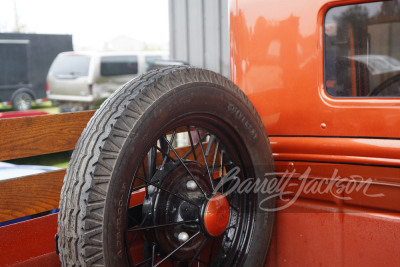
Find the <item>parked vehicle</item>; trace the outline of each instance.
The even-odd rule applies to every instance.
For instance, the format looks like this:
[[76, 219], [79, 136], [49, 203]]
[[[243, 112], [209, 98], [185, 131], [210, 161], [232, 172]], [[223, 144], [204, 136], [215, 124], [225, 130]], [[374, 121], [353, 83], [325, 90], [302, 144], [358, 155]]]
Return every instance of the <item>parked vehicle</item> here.
[[62, 112], [92, 109], [98, 101], [103, 100], [109, 96], [119, 87], [138, 75], [142, 74], [152, 68], [156, 60], [166, 58], [167, 54], [165, 52], [153, 51], [141, 51], [137, 52], [65, 52], [58, 55], [51, 66], [47, 78], [48, 94], [48, 98], [53, 101], [60, 104], [60, 109]]
[[46, 89], [46, 79], [47, 73], [51, 64], [54, 59], [60, 52], [72, 50], [72, 35], [23, 34], [7, 33], [0, 33], [0, 101], [4, 107], [12, 104], [13, 110], [26, 110], [30, 109], [32, 102], [40, 103], [47, 100]]
[[164, 60], [160, 59], [161, 60], [156, 60], [153, 65], [148, 69], [150, 70], [171, 66], [177, 66], [190, 65], [186, 62], [181, 60], [177, 60], [165, 59]]

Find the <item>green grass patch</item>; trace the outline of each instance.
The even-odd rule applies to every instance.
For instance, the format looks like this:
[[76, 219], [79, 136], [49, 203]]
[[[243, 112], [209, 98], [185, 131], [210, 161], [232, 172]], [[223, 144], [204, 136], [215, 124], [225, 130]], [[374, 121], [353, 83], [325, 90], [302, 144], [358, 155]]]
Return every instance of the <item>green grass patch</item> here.
[[62, 168], [66, 168], [68, 165], [72, 152], [70, 151], [66, 151], [68, 152], [61, 152], [50, 154], [37, 156], [18, 159], [17, 159], [6, 161], [7, 162], [19, 165], [33, 165], [50, 166]]
[[[55, 114], [59, 113], [59, 107], [57, 107], [53, 106], [51, 101], [47, 101], [39, 104], [33, 104], [31, 110], [42, 110], [50, 114]], [[11, 106], [2, 106], [0, 103], [0, 112], [6, 112], [13, 111]]]

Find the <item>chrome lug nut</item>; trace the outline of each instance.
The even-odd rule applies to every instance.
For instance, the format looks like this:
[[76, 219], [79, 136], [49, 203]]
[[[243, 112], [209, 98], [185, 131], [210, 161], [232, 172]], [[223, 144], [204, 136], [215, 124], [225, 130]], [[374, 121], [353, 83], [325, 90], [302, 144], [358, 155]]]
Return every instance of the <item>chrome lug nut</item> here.
[[180, 234], [179, 232], [178, 239], [181, 243], [182, 243], [188, 240], [189, 239], [189, 235], [185, 232], [181, 232]]
[[192, 180], [188, 181], [186, 185], [187, 189], [193, 191], [197, 188], [197, 184]]

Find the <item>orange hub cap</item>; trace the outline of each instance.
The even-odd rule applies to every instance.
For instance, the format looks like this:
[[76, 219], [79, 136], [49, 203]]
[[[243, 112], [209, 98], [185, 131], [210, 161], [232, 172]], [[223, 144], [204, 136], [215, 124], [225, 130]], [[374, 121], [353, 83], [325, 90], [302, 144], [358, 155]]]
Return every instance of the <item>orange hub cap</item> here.
[[204, 213], [204, 224], [207, 231], [211, 236], [217, 236], [223, 233], [225, 230], [229, 221], [230, 215], [230, 209], [229, 204], [227, 200], [224, 196], [220, 195], [216, 195], [209, 200], [206, 206]]

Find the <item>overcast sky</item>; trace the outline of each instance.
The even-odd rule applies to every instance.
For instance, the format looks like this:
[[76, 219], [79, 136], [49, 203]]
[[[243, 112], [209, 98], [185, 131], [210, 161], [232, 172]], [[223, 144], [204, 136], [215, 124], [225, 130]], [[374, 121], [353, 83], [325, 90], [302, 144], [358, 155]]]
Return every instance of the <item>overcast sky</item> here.
[[74, 46], [83, 46], [102, 47], [104, 42], [121, 35], [128, 36], [135, 39], [149, 43], [156, 43], [163, 44], [168, 43], [169, 37], [168, 12], [168, 0], [114, 0], [110, 1], [90, 0], [0, 0], [0, 32], [9, 32], [15, 29], [15, 12], [14, 3], [15, 1], [17, 11], [19, 24], [24, 27], [24, 32], [33, 33], [46, 33], [73, 34]]

